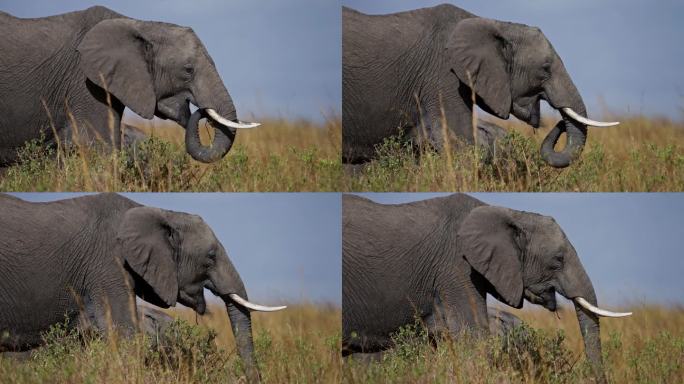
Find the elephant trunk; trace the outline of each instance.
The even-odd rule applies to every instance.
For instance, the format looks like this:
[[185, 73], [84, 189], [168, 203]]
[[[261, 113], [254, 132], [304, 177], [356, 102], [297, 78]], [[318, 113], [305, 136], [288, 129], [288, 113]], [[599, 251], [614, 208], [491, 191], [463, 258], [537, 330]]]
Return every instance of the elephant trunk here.
[[191, 116], [186, 127], [185, 139], [186, 151], [196, 160], [205, 163], [211, 163], [219, 160], [225, 156], [231, 148], [235, 138], [236, 130], [219, 124], [210, 119], [210, 124], [214, 130], [214, 139], [212, 144], [206, 146], [201, 143], [199, 132], [199, 120], [203, 117], [207, 117], [205, 109], [197, 109]]
[[225, 303], [235, 339], [238, 353], [242, 360], [249, 383], [257, 383], [261, 380], [254, 357], [254, 349], [252, 336], [251, 317], [249, 310], [241, 305], [238, 305], [227, 297], [222, 297]]
[[[586, 117], [586, 108], [582, 98], [572, 80], [559, 56], [556, 54], [551, 69], [552, 76], [544, 83], [544, 97], [550, 105], [561, 112], [563, 118], [556, 125], [546, 136], [541, 146], [541, 157], [550, 165], [557, 168], [564, 168], [571, 164], [583, 150], [587, 136], [587, 126], [571, 118], [565, 111], [568, 107], [578, 114]], [[567, 144], [563, 150], [556, 152], [554, 147], [563, 131], [567, 133]]]
[[566, 257], [562, 272], [559, 274], [557, 292], [568, 299], [573, 300], [575, 306], [580, 329], [584, 342], [586, 356], [593, 369], [595, 376], [600, 383], [605, 383], [606, 381], [603, 369], [600, 338], [600, 330], [599, 319], [595, 314], [588, 311], [577, 303], [575, 299], [581, 297], [596, 306], [597, 301], [593, 285], [573, 247], [570, 252]]
[[[595, 377], [599, 383], [606, 383], [607, 381], [605, 376], [603, 364], [600, 337], [600, 328], [598, 316], [584, 308], [576, 302], [574, 302], [575, 308], [580, 329], [584, 342], [585, 354], [592, 367]], [[596, 298], [586, 298], [596, 306]]]
[[238, 353], [243, 362], [246, 374], [250, 382], [259, 382], [259, 375], [254, 356], [254, 349], [252, 337], [251, 320], [249, 309], [235, 302], [231, 297], [233, 295], [239, 295], [246, 298], [246, 291], [243, 283], [237, 271], [228, 257], [222, 246], [216, 257], [215, 266], [209, 273], [209, 280], [206, 284], [207, 288], [224, 301], [231, 324], [231, 329], [235, 338]]
[[[543, 85], [543, 96], [552, 107], [560, 111], [563, 119], [548, 133], [543, 142], [540, 150], [542, 158], [550, 165], [557, 168], [563, 168], [569, 166], [581, 153], [587, 140], [587, 126], [606, 127], [620, 124], [616, 122], [602, 122], [588, 119], [585, 105], [580, 94], [567, 71], [560, 57], [556, 54], [551, 66], [552, 75]], [[563, 150], [556, 152], [554, 147], [563, 131], [567, 133], [567, 144]]]
[[243, 283], [237, 271], [228, 257], [222, 246], [216, 258], [216, 265], [209, 273], [209, 279], [205, 287], [224, 300], [235, 339], [238, 353], [242, 360], [249, 382], [259, 382], [260, 378], [254, 356], [250, 310], [263, 311], [277, 311], [286, 307], [267, 307], [247, 301], [247, 294]]
[[[542, 143], [540, 152], [543, 160], [548, 164], [556, 168], [563, 168], [568, 166], [577, 158], [584, 148], [587, 136], [587, 127], [572, 120], [565, 116], [556, 125], [547, 135]], [[563, 150], [558, 152], [554, 150], [555, 145], [563, 132], [567, 133], [567, 142]]]
[[[193, 113], [187, 124], [185, 138], [186, 150], [194, 159], [206, 163], [215, 162], [225, 156], [232, 146], [235, 139], [236, 132], [235, 127], [226, 126], [215, 119], [219, 118], [225, 121], [237, 121], [237, 113], [232, 99], [211, 59], [205, 49], [204, 54], [199, 56], [195, 73], [195, 84], [192, 89], [193, 99], [199, 110]], [[212, 144], [205, 146], [200, 141], [198, 125], [199, 121], [203, 117], [207, 118], [215, 133], [214, 139]]]

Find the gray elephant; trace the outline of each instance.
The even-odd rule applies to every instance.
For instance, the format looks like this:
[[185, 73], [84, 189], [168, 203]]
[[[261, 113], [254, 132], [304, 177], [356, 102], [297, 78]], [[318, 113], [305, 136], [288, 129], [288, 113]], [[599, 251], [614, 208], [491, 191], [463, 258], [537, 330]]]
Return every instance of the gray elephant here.
[[[587, 126], [608, 126], [618, 124], [587, 120], [584, 102], [554, 48], [539, 29], [523, 25], [481, 18], [455, 6], [445, 5], [386, 15], [366, 15], [353, 9], [343, 8], [343, 161], [347, 163], [362, 163], [373, 159], [377, 145], [390, 136], [401, 134], [406, 138], [419, 143], [425, 138], [436, 149], [441, 150], [444, 143], [442, 121], [446, 121], [448, 136], [473, 144], [473, 101], [484, 110], [506, 120], [511, 114], [534, 127], [539, 127], [541, 99], [562, 113], [563, 118], [544, 139], [541, 148], [542, 158], [553, 167], [567, 167], [580, 154], [586, 141]], [[567, 133], [568, 143], [563, 150], [556, 152], [554, 146], [563, 131]]]
[[[100, 194], [46, 203], [32, 203], [7, 195], [0, 195], [0, 340], [0, 352], [29, 350], [42, 344], [41, 333], [68, 318], [71, 325], [97, 328], [107, 332], [108, 317], [119, 332], [128, 337], [138, 328], [135, 301], [136, 296], [151, 304], [164, 308], [180, 303], [202, 315], [206, 309], [204, 289], [208, 289], [224, 301], [236, 340], [237, 348], [251, 380], [258, 381], [259, 377], [253, 354], [250, 310], [265, 311], [279, 310], [286, 307], [267, 307], [249, 302], [243, 282], [228, 257], [226, 251], [207, 224], [199, 216], [144, 206], [116, 194]], [[153, 323], [163, 327], [164, 317], [154, 316]], [[144, 321], [143, 328], [154, 329], [158, 326]]]
[[510, 307], [521, 308], [525, 299], [552, 311], [556, 311], [556, 292], [573, 301], [585, 346], [585, 352], [598, 377], [603, 379], [599, 321], [598, 316], [625, 316], [629, 313], [615, 313], [598, 308], [593, 286], [575, 250], [560, 227], [551, 217], [488, 205], [463, 193], [400, 205], [383, 205], [355, 195], [343, 195], [343, 355], [378, 352], [392, 347], [391, 334], [419, 317], [432, 336], [447, 332], [454, 336], [466, 329], [484, 335], [489, 329], [486, 296], [490, 294]]
[[[235, 138], [236, 128], [249, 128], [259, 124], [239, 122], [233, 102], [204, 46], [192, 29], [167, 23], [133, 20], [100, 5], [89, 9], [44, 18], [20, 19], [0, 11], [0, 35], [13, 37], [0, 40], [0, 156], [0, 165], [7, 165], [17, 161], [17, 150], [29, 141], [43, 137], [50, 146], [56, 141], [54, 130], [61, 141], [70, 141], [75, 130], [88, 141], [99, 140], [118, 148], [121, 144], [121, 118], [126, 106], [145, 119], [156, 117], [172, 120], [186, 128], [185, 139], [187, 152], [198, 161], [213, 162], [222, 158], [230, 149]], [[214, 145], [204, 146], [199, 139], [197, 123], [205, 115], [215, 131]], [[200, 108], [191, 116], [189, 102]]]

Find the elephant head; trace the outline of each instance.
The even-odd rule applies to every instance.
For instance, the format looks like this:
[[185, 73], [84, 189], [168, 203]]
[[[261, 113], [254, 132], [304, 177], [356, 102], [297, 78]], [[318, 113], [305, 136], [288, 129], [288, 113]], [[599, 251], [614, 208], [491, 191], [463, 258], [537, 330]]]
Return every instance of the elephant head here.
[[238, 352], [244, 363], [246, 372], [251, 381], [259, 381], [259, 376], [253, 354], [253, 347], [250, 310], [263, 311], [276, 311], [286, 307], [267, 307], [249, 302], [243, 282], [228, 257], [226, 251], [207, 224], [199, 216], [147, 207], [136, 207], [126, 212], [119, 226], [117, 239], [121, 247], [121, 253], [127, 269], [134, 279], [136, 295], [151, 303], [166, 308], [179, 303], [191, 308], [201, 315], [205, 313], [206, 307], [204, 288], [208, 289], [223, 300], [226, 306], [235, 338]]
[[598, 378], [605, 382], [601, 353], [599, 316], [622, 317], [632, 313], [616, 313], [598, 308], [596, 295], [592, 283], [582, 265], [576, 251], [560, 227], [553, 218], [532, 213], [517, 211], [502, 207], [482, 206], [474, 209], [464, 220], [458, 232], [461, 253], [474, 270], [484, 277], [490, 285], [489, 293], [512, 307], [522, 308], [523, 298], [532, 303], [541, 305], [551, 311], [556, 311], [556, 292], [574, 302], [581, 333], [583, 337], [587, 359], [591, 363]]
[[[86, 33], [77, 48], [80, 54], [80, 67], [89, 81], [104, 89], [143, 118], [150, 119], [154, 116], [175, 121], [186, 129], [186, 150], [196, 160], [208, 163], [221, 159], [231, 149], [237, 128], [251, 128], [259, 125], [255, 123], [243, 123], [238, 120], [234, 104], [203, 44], [192, 29], [164, 23], [117, 18], [101, 21]], [[201, 144], [197, 125], [200, 115], [208, 117], [215, 130], [214, 143], [208, 147]], [[190, 103], [198, 107], [197, 118], [191, 120]]]
[[[586, 141], [587, 126], [610, 126], [619, 124], [615, 122], [599, 122], [586, 118], [586, 109], [583, 101], [561, 59], [539, 28], [482, 18], [469, 18], [458, 23], [451, 32], [446, 47], [449, 68], [458, 78], [461, 83], [469, 87], [475, 92], [478, 106], [502, 119], [508, 119], [510, 113], [537, 129], [540, 121], [540, 101], [544, 100], [561, 113], [563, 119], [551, 130], [542, 143], [541, 156], [549, 165], [561, 168], [570, 165], [581, 152]], [[567, 132], [567, 144], [561, 152], [555, 152], [554, 147], [562, 132]]]

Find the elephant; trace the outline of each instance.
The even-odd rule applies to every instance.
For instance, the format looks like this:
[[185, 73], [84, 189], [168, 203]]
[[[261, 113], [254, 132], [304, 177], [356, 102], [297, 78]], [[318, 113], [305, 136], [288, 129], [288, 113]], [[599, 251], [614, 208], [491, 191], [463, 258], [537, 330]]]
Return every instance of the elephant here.
[[[462, 330], [478, 335], [488, 335], [487, 294], [514, 308], [522, 308], [524, 300], [556, 312], [556, 293], [573, 301], [585, 347], [585, 353], [598, 378], [605, 381], [601, 355], [599, 316], [626, 316], [632, 313], [618, 313], [599, 308], [592, 283], [582, 265], [576, 251], [558, 224], [551, 217], [489, 205], [463, 193], [396, 205], [379, 204], [357, 195], [343, 195], [343, 262], [342, 267], [343, 289], [343, 356], [383, 351], [392, 347], [391, 334], [419, 319], [432, 337], [448, 334], [456, 338]], [[501, 322], [516, 322], [506, 317], [501, 318]]]
[[[122, 141], [121, 121], [125, 106], [146, 120], [157, 117], [174, 121], [185, 128], [186, 151], [196, 160], [207, 163], [214, 162], [225, 156], [234, 142], [237, 128], [252, 128], [259, 124], [239, 122], [234, 104], [207, 50], [192, 29], [168, 23], [135, 20], [101, 6], [95, 6], [87, 9], [43, 18], [21, 19], [0, 11], [0, 35], [13, 37], [0, 40], [0, 165], [10, 165], [18, 161], [17, 150], [32, 140], [43, 140], [45, 145], [57, 145], [56, 141], [70, 142], [75, 134], [87, 142], [98, 140], [119, 149]], [[213, 144], [206, 146], [200, 142], [197, 124], [205, 116], [215, 132]], [[191, 114], [190, 103], [199, 108]]]
[[[442, 150], [446, 140], [473, 144], [477, 135], [473, 126], [473, 104], [501, 119], [508, 119], [510, 114], [537, 129], [540, 122], [540, 101], [544, 100], [561, 113], [562, 118], [544, 139], [541, 148], [541, 156], [548, 165], [560, 168], [569, 166], [581, 153], [587, 137], [587, 126], [613, 126], [618, 122], [602, 122], [588, 119], [584, 103], [560, 57], [540, 29], [525, 25], [482, 18], [450, 4], [444, 4], [433, 7], [385, 15], [367, 15], [347, 7], [343, 8], [342, 76], [343, 162], [355, 164], [368, 162], [374, 158], [376, 147], [389, 137], [398, 135], [417, 144], [426, 142], [437, 150]], [[567, 146], [557, 152], [554, 147], [563, 131], [567, 136]]]
[[144, 206], [117, 194], [97, 194], [45, 203], [31, 203], [9, 195], [0, 195], [0, 306], [0, 352], [19, 352], [33, 349], [44, 343], [40, 335], [55, 324], [67, 322], [70, 327], [96, 328], [106, 334], [112, 324], [114, 331], [128, 338], [139, 328], [156, 329], [168, 323], [160, 313], [147, 311], [142, 326], [137, 323], [136, 297], [161, 308], [168, 308], [180, 302], [200, 315], [206, 312], [205, 288], [222, 299], [225, 304], [236, 340], [237, 348], [250, 381], [260, 381], [254, 357], [250, 310], [273, 311], [286, 308], [263, 306], [249, 301], [244, 284], [222, 245], [208, 225], [199, 216]]

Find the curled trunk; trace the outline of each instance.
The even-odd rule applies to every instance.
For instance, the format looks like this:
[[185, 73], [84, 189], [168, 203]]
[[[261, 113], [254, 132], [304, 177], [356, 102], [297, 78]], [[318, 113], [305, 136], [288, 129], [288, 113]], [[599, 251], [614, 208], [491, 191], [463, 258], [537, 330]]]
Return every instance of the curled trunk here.
[[[562, 119], [556, 125], [546, 136], [541, 146], [541, 156], [546, 163], [557, 168], [563, 168], [568, 166], [577, 158], [584, 148], [587, 136], [587, 127], [571, 119], [564, 115]], [[561, 151], [557, 152], [554, 148], [560, 136], [564, 131], [567, 136], [567, 142], [565, 146]]]
[[[544, 140], [541, 147], [541, 157], [550, 165], [557, 168], [563, 168], [569, 166], [582, 152], [587, 136], [587, 126], [572, 119], [564, 112], [562, 108], [570, 108], [582, 116], [587, 116], [585, 105], [578, 91], [566, 69], [560, 57], [556, 56], [551, 68], [552, 75], [544, 85], [544, 97], [551, 106], [561, 112], [562, 118], [549, 133]], [[564, 149], [558, 152], [553, 149], [563, 131], [567, 133], [567, 143]]]
[[[197, 109], [191, 116], [186, 127], [185, 140], [186, 150], [195, 160], [206, 163], [211, 163], [219, 160], [225, 156], [232, 146], [235, 138], [236, 129], [226, 127], [215, 122], [206, 116], [204, 110]], [[215, 136], [212, 144], [206, 146], [201, 143], [199, 129], [199, 120], [204, 117], [207, 117], [208, 121], [214, 130]]]

